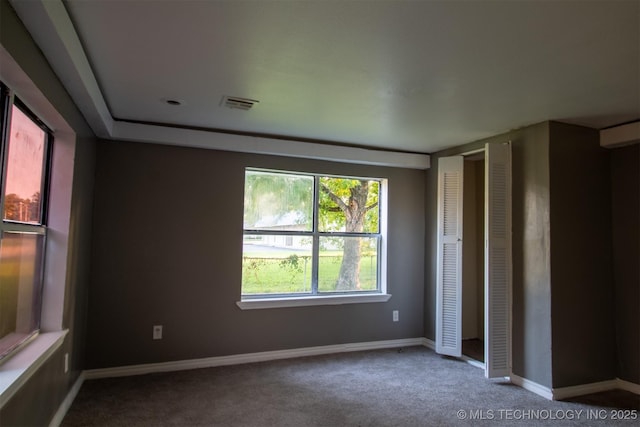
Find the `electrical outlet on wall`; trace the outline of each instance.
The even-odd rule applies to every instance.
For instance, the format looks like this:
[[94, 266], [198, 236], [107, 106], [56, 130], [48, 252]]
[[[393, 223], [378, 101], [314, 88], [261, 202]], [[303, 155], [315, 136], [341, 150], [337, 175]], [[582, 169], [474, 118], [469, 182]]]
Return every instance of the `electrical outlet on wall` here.
[[162, 339], [162, 335], [163, 327], [162, 325], [154, 325], [153, 328], [153, 338], [154, 340], [158, 340]]
[[393, 310], [392, 314], [393, 316], [393, 322], [398, 322], [399, 320], [399, 310]]
[[69, 355], [70, 354], [66, 353], [64, 355], [64, 373], [68, 373], [69, 369]]

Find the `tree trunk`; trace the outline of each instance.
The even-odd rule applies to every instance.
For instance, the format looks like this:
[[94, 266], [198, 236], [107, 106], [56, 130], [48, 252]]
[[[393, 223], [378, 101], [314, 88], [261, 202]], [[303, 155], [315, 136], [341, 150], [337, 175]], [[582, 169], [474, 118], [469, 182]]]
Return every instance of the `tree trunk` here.
[[346, 238], [344, 244], [343, 260], [340, 269], [339, 276], [336, 283], [336, 290], [339, 291], [355, 290], [360, 289], [359, 273], [361, 256], [360, 243], [359, 239], [351, 238]]
[[[356, 290], [360, 289], [360, 279], [359, 275], [361, 256], [361, 250], [360, 239], [354, 237], [350, 238], [345, 238], [343, 257], [338, 278], [336, 282], [336, 291]], [[364, 227], [364, 220], [367, 209], [366, 203], [368, 197], [369, 185], [368, 181], [360, 181], [358, 185], [352, 188], [347, 208], [344, 212], [346, 219], [345, 231], [359, 233], [363, 231]]]

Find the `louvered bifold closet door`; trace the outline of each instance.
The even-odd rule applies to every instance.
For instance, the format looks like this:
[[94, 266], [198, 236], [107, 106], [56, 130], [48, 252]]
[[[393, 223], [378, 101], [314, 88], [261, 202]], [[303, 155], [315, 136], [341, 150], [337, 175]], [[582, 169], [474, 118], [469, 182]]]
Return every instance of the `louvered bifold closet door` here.
[[438, 159], [438, 216], [437, 269], [436, 344], [436, 352], [447, 355], [460, 357], [462, 348], [461, 333], [462, 283], [462, 244], [463, 170], [464, 160], [462, 156], [442, 158]]
[[511, 176], [510, 143], [493, 143], [486, 145], [485, 154], [485, 187], [485, 237], [486, 241], [485, 262], [485, 335], [486, 339], [485, 352], [485, 376], [489, 378], [510, 376], [511, 292]]

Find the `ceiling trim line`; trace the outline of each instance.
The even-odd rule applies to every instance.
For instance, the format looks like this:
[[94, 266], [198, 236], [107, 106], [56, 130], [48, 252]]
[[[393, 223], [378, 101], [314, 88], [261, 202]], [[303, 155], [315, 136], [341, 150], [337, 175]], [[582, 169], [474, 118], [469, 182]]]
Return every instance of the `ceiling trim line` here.
[[346, 146], [337, 146], [326, 144], [294, 141], [290, 140], [215, 132], [209, 131], [132, 123], [124, 121], [114, 121], [111, 139], [125, 141], [160, 144], [217, 150], [322, 160], [355, 164], [361, 164], [424, 170], [430, 168], [430, 156], [426, 154], [409, 153], [393, 151], [388, 151]]
[[12, 6], [41, 50], [54, 71], [65, 87], [95, 134], [100, 137], [107, 138], [111, 136], [114, 121], [104, 98], [78, 35], [65, 7], [61, 0], [37, 0], [29, 1], [9, 0]]
[[629, 123], [622, 125], [608, 128], [600, 131], [600, 146], [607, 148], [612, 148], [629, 145], [637, 143], [640, 143], [640, 121]]

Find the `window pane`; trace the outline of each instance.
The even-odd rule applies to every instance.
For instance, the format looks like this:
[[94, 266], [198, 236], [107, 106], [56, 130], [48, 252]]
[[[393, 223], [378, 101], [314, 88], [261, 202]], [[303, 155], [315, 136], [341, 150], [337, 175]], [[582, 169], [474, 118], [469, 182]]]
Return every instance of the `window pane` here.
[[313, 223], [312, 217], [313, 207], [313, 177], [256, 171], [246, 171], [245, 182], [244, 211], [244, 228], [249, 230], [292, 231], [311, 231]]
[[10, 233], [3, 233], [0, 243], [0, 356], [25, 339], [38, 328], [38, 320], [40, 308], [40, 294], [43, 236], [34, 234]]
[[378, 237], [320, 237], [319, 241], [320, 245], [318, 273], [318, 291], [323, 292], [339, 292], [372, 291], [378, 289], [377, 278], [377, 259]]
[[38, 224], [42, 223], [41, 212], [41, 194], [43, 176], [45, 149], [45, 132], [38, 126], [17, 107], [13, 106], [10, 132], [9, 136], [7, 168], [3, 219]]
[[348, 178], [321, 177], [320, 182], [319, 219], [319, 232], [333, 232], [378, 233], [379, 216], [378, 199], [380, 186], [378, 181], [353, 179]]
[[312, 238], [307, 235], [294, 235], [290, 234], [276, 235], [257, 235], [245, 234], [243, 241], [243, 260], [242, 295], [265, 294], [311, 293], [312, 258]]

